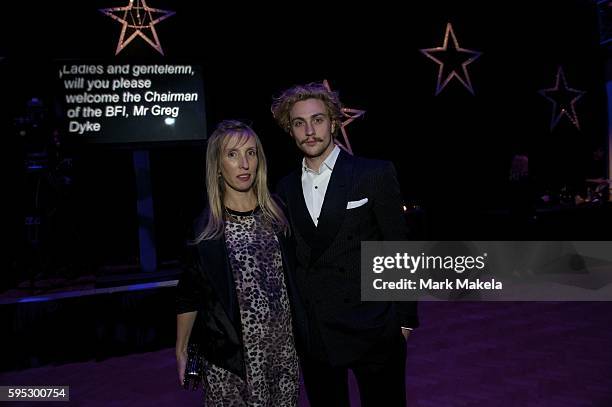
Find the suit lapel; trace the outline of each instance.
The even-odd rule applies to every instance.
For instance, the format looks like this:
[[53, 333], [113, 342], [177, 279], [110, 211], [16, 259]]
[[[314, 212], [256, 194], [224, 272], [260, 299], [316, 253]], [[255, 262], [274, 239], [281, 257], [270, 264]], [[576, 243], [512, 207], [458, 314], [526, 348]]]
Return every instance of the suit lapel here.
[[[353, 176], [353, 162], [352, 157], [345, 152], [341, 151], [336, 161], [326, 192], [318, 224], [317, 231], [318, 236], [322, 243], [321, 248], [323, 250], [331, 244], [335, 238], [344, 219], [346, 212], [346, 204], [348, 200], [348, 195]], [[319, 254], [318, 255], [322, 254], [322, 250]]]
[[288, 194], [289, 204], [291, 210], [291, 214], [295, 227], [306, 241], [308, 245], [312, 247], [317, 238], [316, 235], [317, 231], [306, 205], [302, 188], [301, 179], [301, 171], [295, 171], [289, 186], [291, 189]]

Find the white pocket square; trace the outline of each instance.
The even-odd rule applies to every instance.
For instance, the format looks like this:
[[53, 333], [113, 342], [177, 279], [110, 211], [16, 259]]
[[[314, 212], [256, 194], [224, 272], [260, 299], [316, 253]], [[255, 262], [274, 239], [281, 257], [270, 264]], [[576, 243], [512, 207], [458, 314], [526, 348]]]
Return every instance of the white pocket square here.
[[347, 209], [352, 209], [357, 208], [364, 205], [368, 202], [368, 198], [363, 198], [363, 199], [356, 201], [349, 201], [347, 204], [346, 210]]

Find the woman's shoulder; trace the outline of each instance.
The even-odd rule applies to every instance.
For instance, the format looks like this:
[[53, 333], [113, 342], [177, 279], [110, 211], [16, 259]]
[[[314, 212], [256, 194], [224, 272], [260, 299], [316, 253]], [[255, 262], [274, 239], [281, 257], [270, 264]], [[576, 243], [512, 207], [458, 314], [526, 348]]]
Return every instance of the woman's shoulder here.
[[187, 238], [187, 241], [192, 242], [199, 239], [197, 238], [202, 234], [208, 223], [210, 216], [210, 211], [208, 207], [204, 207], [196, 216], [192, 218], [191, 222], [188, 226], [188, 229], [186, 234]]
[[207, 223], [210, 215], [210, 211], [208, 207], [205, 207], [196, 215], [192, 222], [192, 229], [194, 233], [199, 233], [203, 230]]

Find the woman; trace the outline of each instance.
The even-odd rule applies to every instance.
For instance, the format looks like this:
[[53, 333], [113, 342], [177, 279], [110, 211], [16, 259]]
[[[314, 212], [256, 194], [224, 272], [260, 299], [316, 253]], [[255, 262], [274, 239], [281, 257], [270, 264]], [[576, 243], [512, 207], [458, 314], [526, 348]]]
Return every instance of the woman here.
[[177, 332], [176, 353], [180, 384], [184, 383], [188, 342], [198, 344], [204, 361], [203, 384], [205, 388], [205, 404], [212, 406], [241, 405], [296, 406], [298, 393], [298, 363], [295, 349], [288, 291], [293, 286], [288, 278], [289, 252], [284, 238], [288, 233], [288, 223], [282, 211], [272, 198], [267, 187], [267, 166], [260, 140], [251, 128], [239, 121], [223, 121], [212, 134], [208, 142], [206, 157], [206, 178], [209, 207], [196, 223], [196, 237], [192, 244], [185, 268], [177, 289]]

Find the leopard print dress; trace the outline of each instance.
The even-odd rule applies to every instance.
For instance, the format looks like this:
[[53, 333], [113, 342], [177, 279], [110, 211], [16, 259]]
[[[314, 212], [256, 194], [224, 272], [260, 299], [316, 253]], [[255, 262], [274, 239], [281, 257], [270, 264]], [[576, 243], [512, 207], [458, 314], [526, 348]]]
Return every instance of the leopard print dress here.
[[262, 211], [258, 209], [253, 213], [232, 212], [225, 225], [225, 238], [230, 264], [234, 277], [241, 319], [246, 371], [246, 381], [230, 372], [209, 363], [205, 363], [205, 406], [296, 406], [299, 388], [298, 379], [298, 361], [295, 349], [291, 321], [290, 307], [285, 283], [279, 242], [272, 228], [264, 221]]

